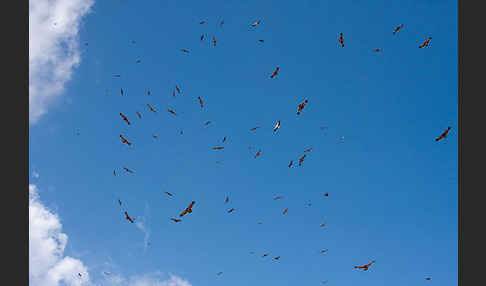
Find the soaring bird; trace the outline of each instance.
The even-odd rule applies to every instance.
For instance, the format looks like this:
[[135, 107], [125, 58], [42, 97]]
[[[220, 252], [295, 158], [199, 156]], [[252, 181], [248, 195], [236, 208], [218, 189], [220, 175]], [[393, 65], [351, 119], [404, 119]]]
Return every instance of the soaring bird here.
[[253, 27], [255, 27], [259, 25], [260, 24], [260, 20], [255, 21], [253, 24], [250, 25]]
[[128, 220], [132, 223], [134, 223], [134, 220], [130, 217], [126, 211], [124, 213], [127, 220]]
[[131, 145], [131, 141], [130, 143], [123, 135], [120, 135], [120, 137], [123, 143], [127, 144], [129, 147]]
[[183, 220], [175, 218], [171, 218], [171, 220], [177, 223], [177, 222], [181, 222]]
[[364, 269], [362, 270], [367, 271], [370, 266], [375, 263], [375, 260], [374, 260], [369, 263], [365, 265], [361, 266], [356, 266], [353, 268], [358, 269]]
[[261, 153], [261, 149], [260, 148], [256, 154], [255, 154], [254, 158], [258, 158], [259, 157]]
[[169, 192], [165, 191], [167, 192], [163, 192], [169, 196], [173, 196], [173, 194]]
[[228, 213], [230, 213], [234, 211], [236, 209], [232, 208], [228, 210]]
[[189, 53], [189, 50], [185, 49], [181, 49], [181, 51], [185, 53]]
[[129, 173], [133, 173], [135, 172], [125, 167], [122, 168]]
[[130, 122], [127, 118], [123, 113], [120, 113], [120, 115], [127, 124], [130, 125]]
[[225, 137], [224, 137], [222, 142], [224, 143], [227, 139], [226, 135]]
[[168, 109], [168, 112], [174, 115], [175, 117], [176, 115], [175, 111], [174, 111], [170, 109]]
[[141, 60], [136, 60], [137, 65], [139, 63], [141, 63]]
[[213, 43], [216, 48], [216, 39], [217, 38], [213, 37]]
[[429, 280], [430, 282], [431, 278], [430, 277], [426, 277], [425, 280]]
[[275, 132], [279, 129], [280, 125], [280, 121], [279, 119], [273, 130]]
[[229, 197], [226, 197], [225, 202], [226, 203], [230, 202], [229, 201]]
[[270, 78], [274, 78], [277, 74], [278, 75], [279, 70], [279, 66], [278, 68], [277, 66], [275, 70], [270, 77]]
[[319, 253], [324, 253], [328, 251], [328, 249], [324, 249], [319, 251], [321, 252]]
[[198, 96], [198, 98], [201, 108], [203, 107], [203, 102], [202, 98]]
[[116, 169], [113, 170], [113, 175], [116, 176]]
[[402, 27], [403, 29], [403, 24], [400, 24], [400, 25], [396, 27], [394, 31], [391, 33], [396, 34]]
[[202, 21], [198, 24], [205, 24], [206, 22], [207, 21]]
[[312, 150], [312, 146], [311, 148], [305, 150], [304, 153], [309, 152]]
[[257, 126], [255, 127], [250, 129], [250, 131], [255, 131], [257, 129], [261, 127]]
[[225, 148], [221, 146], [215, 146], [217, 147], [213, 147], [213, 150], [221, 150]]
[[280, 256], [277, 256], [272, 259], [276, 260], [279, 260], [280, 258]]
[[204, 34], [203, 34], [200, 36], [200, 40], [203, 41], [204, 39]]
[[151, 91], [149, 89], [147, 92], [148, 97], [149, 96], [151, 95]]
[[307, 98], [306, 100], [305, 100], [301, 103], [298, 105], [298, 108], [297, 115], [301, 115], [300, 114], [305, 106], [308, 102]]
[[327, 197], [330, 195], [327, 193], [327, 192], [323, 195]]
[[118, 202], [120, 206], [122, 206], [122, 202], [118, 199]]
[[264, 40], [258, 40], [259, 42], [264, 43]]
[[383, 51], [379, 48], [377, 48], [373, 51], [378, 52], [376, 53]]
[[326, 224], [327, 223], [321, 223], [320, 227], [324, 227]]
[[292, 166], [293, 162], [293, 160], [291, 160], [288, 165], [288, 169], [289, 168]]
[[283, 210], [283, 215], [284, 215], [288, 212], [288, 208], [287, 208]]
[[149, 104], [146, 105], [149, 107], [150, 111], [155, 112], [157, 111]]
[[123, 97], [124, 93], [124, 92], [122, 88], [121, 88], [120, 92]]
[[119, 74], [115, 74], [114, 77], [120, 78], [122, 76]]
[[340, 33], [339, 38], [339, 43], [340, 43], [343, 48], [344, 46], [343, 37], [343, 33]]
[[428, 37], [423, 43], [419, 45], [419, 48], [422, 48], [428, 46], [430, 41], [432, 38], [430, 37]]
[[178, 94], [182, 93], [181, 92], [180, 88], [179, 88], [177, 84], [175, 87], [177, 91]]
[[274, 200], [277, 200], [282, 198], [282, 196], [278, 196], [274, 197]]
[[438, 141], [442, 139], [447, 137], [448, 132], [450, 131], [451, 127], [448, 127], [440, 136], [435, 139], [435, 141]]
[[299, 163], [298, 166], [301, 166], [306, 156], [306, 154], [305, 154], [299, 159]]
[[265, 257], [269, 255], [270, 254], [267, 253], [263, 254], [262, 258], [263, 257]]
[[141, 119], [141, 114], [137, 111], [136, 113], [139, 119]]
[[180, 214], [180, 217], [182, 217], [186, 214], [188, 213], [192, 213], [192, 207], [194, 206], [195, 202], [196, 201], [192, 201], [188, 207]]
[[205, 121], [205, 126], [208, 126], [211, 122], [212, 121], [207, 121], [206, 123]]

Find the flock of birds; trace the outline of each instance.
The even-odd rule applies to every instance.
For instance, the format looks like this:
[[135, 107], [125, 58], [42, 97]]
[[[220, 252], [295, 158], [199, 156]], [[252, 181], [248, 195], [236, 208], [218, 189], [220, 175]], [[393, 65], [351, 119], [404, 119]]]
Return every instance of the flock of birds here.
[[[181, 212], [178, 216], [169, 219], [175, 223], [181, 223], [184, 216], [193, 213], [193, 209], [196, 205], [196, 201], [191, 201]], [[295, 165], [301, 167], [307, 155], [311, 152], [312, 148], [308, 148], [303, 152], [304, 154], [298, 159], [298, 163], [294, 164], [294, 160], [290, 160], [288, 167], [290, 168]], [[367, 264], [354, 266], [354, 269], [366, 271], [377, 261], [373, 260]], [[306, 99], [298, 105], [296, 115], [300, 116], [309, 101]], [[120, 134], [121, 143], [131, 147], [133, 143], [125, 135]], [[447, 129], [441, 133], [441, 135], [435, 138], [435, 141], [439, 141], [447, 137], [448, 132], [452, 129], [448, 126]], [[269, 78], [273, 79], [279, 75], [280, 67], [277, 66], [271, 74], [269, 72]], [[419, 48], [428, 47], [432, 38], [430, 36], [417, 47]], [[133, 125], [125, 114], [119, 113], [120, 117], [128, 126]], [[130, 216], [127, 211], [124, 211], [125, 220], [133, 224], [136, 220]], [[172, 92], [172, 96], [180, 95], [182, 91], [178, 85], [176, 85]], [[338, 39], [338, 44], [344, 49], [344, 34], [340, 33]], [[273, 128], [274, 133], [278, 131], [281, 124], [280, 120], [277, 120]], [[394, 35], [405, 26], [402, 24], [393, 29], [392, 34]], [[204, 100], [198, 95], [197, 100], [201, 108], [204, 108]], [[254, 29], [261, 24], [260, 19], [249, 25]], [[155, 113], [158, 112], [150, 104], [146, 104], [148, 111]], [[166, 110], [170, 115], [177, 116], [176, 110], [171, 109]], [[212, 150], [223, 150], [225, 146], [214, 146]], [[254, 156], [255, 159], [261, 155], [262, 150], [258, 149]], [[132, 174], [136, 172], [123, 166], [124, 171]], [[190, 50], [183, 48], [179, 51], [186, 54], [190, 54]], [[143, 115], [138, 111], [134, 111], [138, 118], [141, 119]], [[214, 36], [211, 43], [216, 47], [217, 41]], [[127, 96], [122, 87], [120, 91], [121, 96]], [[202, 34], [199, 39], [202, 41], [206, 38], [206, 34]], [[261, 127], [257, 126], [250, 129], [250, 131], [255, 131]], [[288, 211], [288, 207], [281, 212], [284, 216]], [[383, 50], [377, 47], [374, 51], [378, 53]], [[165, 191], [166, 195], [172, 197], [174, 194]], [[275, 196], [274, 200], [282, 199], [282, 196]], [[275, 256], [272, 260], [279, 260], [281, 256]], [[226, 212], [231, 213], [236, 209], [231, 208]], [[120, 78], [121, 74], [115, 74], [114, 78]], [[224, 202], [227, 204], [230, 200], [227, 196]], [[204, 25], [207, 21], [200, 21], [199, 24]], [[151, 91], [147, 90], [147, 96], [151, 96]], [[267, 257], [270, 253], [264, 253], [262, 257]], [[205, 126], [209, 125], [212, 121], [206, 121]], [[121, 207], [123, 204], [119, 198], [118, 203]], [[222, 141], [224, 144], [228, 137], [224, 137]], [[319, 253], [325, 253], [329, 250], [325, 249]], [[117, 176], [115, 168], [112, 175]], [[220, 21], [220, 25], [224, 26], [224, 21]], [[263, 38], [257, 42], [264, 43]], [[425, 280], [431, 280], [431, 277], [426, 277]], [[141, 63], [141, 60], [136, 60], [137, 64]], [[319, 226], [323, 227], [327, 224], [323, 223]], [[328, 192], [323, 195], [328, 198]], [[159, 138], [155, 135], [151, 135], [156, 139]], [[136, 44], [135, 39], [130, 42]], [[217, 275], [220, 275], [224, 272], [218, 272]], [[108, 271], [103, 274], [109, 275]], [[182, 136], [183, 132], [181, 129], [180, 133]], [[321, 127], [322, 130], [328, 127]], [[344, 140], [343, 135], [340, 140]], [[328, 283], [326, 279], [323, 283]], [[81, 277], [81, 273], [77, 273]], [[89, 44], [85, 43], [86, 47]], [[309, 207], [312, 204], [308, 203]]]

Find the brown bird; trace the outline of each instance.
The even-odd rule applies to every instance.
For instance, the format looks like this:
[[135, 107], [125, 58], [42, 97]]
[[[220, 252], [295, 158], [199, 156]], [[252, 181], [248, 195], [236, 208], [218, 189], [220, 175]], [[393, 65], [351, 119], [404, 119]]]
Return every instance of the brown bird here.
[[226, 203], [230, 202], [229, 201], [229, 197], [226, 197], [225, 202]]
[[320, 226], [320, 227], [324, 227], [326, 224], [327, 223], [322, 223]]
[[264, 40], [258, 40], [259, 42], [264, 43]]
[[312, 146], [311, 148], [305, 150], [304, 152], [310, 152], [312, 150]]
[[255, 131], [257, 129], [261, 127], [257, 126], [255, 127], [250, 129], [250, 131]]
[[306, 100], [304, 100], [300, 105], [299, 103], [298, 108], [297, 115], [301, 115], [300, 114], [305, 106], [308, 102], [307, 98]]
[[275, 70], [270, 77], [270, 78], [274, 78], [277, 74], [278, 75], [279, 70], [279, 66], [278, 68], [277, 66]]
[[201, 108], [203, 108], [203, 99], [202, 101], [201, 97], [198, 96], [198, 98]]
[[120, 113], [120, 115], [127, 124], [130, 125], [130, 122], [124, 114]]
[[175, 87], [177, 91], [178, 94], [182, 93], [181, 92], [180, 88], [179, 88], [177, 84]]
[[232, 208], [228, 210], [228, 213], [230, 213], [234, 211], [236, 209]]
[[119, 74], [115, 74], [114, 77], [120, 78], [122, 76]]
[[136, 113], [139, 118], [140, 120], [141, 118], [141, 114], [137, 111]]
[[224, 21], [223, 19], [220, 23], [220, 26], [223, 26], [224, 25]]
[[269, 255], [270, 254], [267, 253], [263, 254], [262, 258], [263, 257], [265, 257]]
[[174, 115], [175, 117], [176, 115], [175, 111], [174, 111], [170, 109], [168, 109], [168, 112]]
[[169, 192], [163, 192], [166, 194], [170, 196], [173, 196], [173, 194]]
[[379, 48], [377, 48], [373, 51], [378, 52], [376, 53], [383, 51]]
[[203, 34], [200, 36], [200, 40], [203, 41], [204, 39], [204, 34]]
[[118, 199], [118, 202], [120, 206], [122, 206], [122, 202]]
[[440, 136], [435, 139], [435, 141], [438, 141], [442, 139], [447, 137], [448, 132], [450, 131], [451, 127], [448, 127]]
[[279, 260], [280, 258], [280, 256], [277, 256], [272, 259], [276, 260]]
[[132, 223], [134, 223], [134, 220], [130, 217], [126, 211], [124, 213], [127, 220], [128, 220]]
[[149, 89], [147, 92], [148, 97], [149, 96], [151, 95], [151, 91]]
[[372, 261], [368, 264], [361, 266], [357, 266], [353, 267], [356, 269], [364, 269], [362, 270], [367, 271], [370, 266], [375, 263], [375, 260]]
[[121, 89], [120, 91], [122, 96], [124, 95], [124, 92], [122, 88]]
[[116, 169], [113, 170], [113, 175], [116, 176]]
[[125, 167], [122, 168], [129, 173], [133, 173], [135, 172]]
[[323, 195], [327, 197], [328, 197], [328, 193], [327, 192]]
[[216, 48], [216, 39], [217, 38], [213, 37], [213, 43]]
[[306, 154], [305, 154], [299, 159], [299, 163], [298, 166], [301, 166], [306, 156]]
[[429, 280], [430, 282], [431, 278], [430, 277], [426, 277], [425, 280]]
[[131, 145], [131, 141], [130, 143], [123, 135], [120, 135], [120, 137], [123, 143], [127, 144], [129, 147]]
[[255, 154], [254, 158], [258, 158], [259, 157], [261, 153], [261, 149], [260, 148], [256, 154]]
[[183, 221], [181, 219], [173, 218], [171, 218], [171, 220], [177, 223]]
[[147, 104], [148, 108], [149, 106], [150, 111], [155, 112], [157, 111], [153, 109], [150, 104]]
[[340, 43], [343, 48], [344, 46], [343, 37], [343, 33], [340, 33], [339, 38], [339, 43]]
[[189, 53], [189, 50], [185, 49], [181, 49], [181, 51], [185, 53]]
[[158, 136], [157, 135], [153, 135], [154, 140], [155, 139], [158, 139]]
[[423, 43], [419, 45], [419, 48], [422, 48], [428, 46], [430, 41], [432, 38], [430, 37], [428, 37]]
[[397, 33], [402, 27], [403, 29], [403, 24], [400, 24], [400, 25], [396, 27], [394, 31], [393, 32], [392, 31], [393, 35]]
[[255, 27], [259, 25], [260, 24], [260, 20], [258, 20], [252, 24], [250, 25], [253, 27]]
[[292, 166], [293, 162], [293, 161], [292, 159], [289, 163], [288, 168], [290, 168]]
[[282, 198], [282, 196], [278, 196], [274, 197], [274, 200], [277, 200]]
[[217, 147], [213, 147], [213, 150], [221, 150], [225, 148], [221, 146], [215, 146]]
[[212, 121], [207, 121], [206, 123], [205, 121], [205, 126], [208, 126], [211, 122]]
[[283, 215], [284, 215], [288, 212], [288, 208], [287, 208], [283, 210]]
[[202, 21], [198, 24], [205, 24], [206, 22], [207, 21]]
[[279, 129], [280, 125], [280, 119], [275, 126], [273, 130], [275, 132]]
[[194, 206], [195, 202], [196, 201], [192, 201], [188, 207], [180, 214], [180, 217], [182, 217], [186, 214], [188, 213], [192, 213], [192, 207]]
[[226, 136], [224, 137], [222, 142], [224, 143], [226, 141], [227, 137]]

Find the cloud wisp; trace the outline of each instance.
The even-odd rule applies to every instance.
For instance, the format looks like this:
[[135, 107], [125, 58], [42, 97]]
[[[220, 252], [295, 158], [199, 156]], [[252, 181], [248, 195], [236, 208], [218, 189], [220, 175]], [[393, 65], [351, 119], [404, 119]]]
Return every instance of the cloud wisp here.
[[37, 123], [41, 116], [47, 113], [48, 106], [52, 104], [53, 100], [62, 94], [65, 85], [71, 78], [73, 69], [79, 65], [81, 61], [79, 43], [79, 29], [82, 19], [90, 10], [95, 0], [29, 0], [29, 124]]

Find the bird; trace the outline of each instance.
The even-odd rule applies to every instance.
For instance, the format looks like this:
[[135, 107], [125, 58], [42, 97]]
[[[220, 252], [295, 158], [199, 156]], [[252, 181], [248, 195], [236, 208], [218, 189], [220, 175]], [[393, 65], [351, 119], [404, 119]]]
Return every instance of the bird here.
[[260, 148], [256, 154], [255, 154], [254, 158], [258, 158], [259, 157], [261, 153], [261, 149]]
[[280, 125], [280, 121], [279, 119], [273, 130], [273, 132], [275, 132], [279, 129]]
[[224, 137], [222, 142], [224, 143], [227, 139], [226, 135], [225, 137]]
[[425, 280], [429, 280], [430, 282], [431, 278], [430, 277], [426, 277]]
[[207, 121], [206, 123], [205, 121], [205, 126], [208, 126], [211, 122], [212, 121]]
[[113, 175], [116, 176], [116, 169], [113, 170]]
[[201, 108], [203, 108], [203, 102], [202, 98], [198, 96], [198, 98]]
[[141, 60], [136, 60], [137, 65], [139, 63], [141, 63]]
[[118, 199], [118, 202], [120, 206], [122, 206], [122, 202]]
[[232, 208], [230, 209], [226, 212], [230, 213], [234, 211], [236, 209]]
[[181, 222], [183, 220], [175, 218], [171, 218], [171, 220], [177, 223], [177, 222]]
[[282, 196], [278, 196], [274, 197], [274, 200], [277, 200], [282, 198]]
[[200, 36], [200, 40], [203, 41], [204, 39], [204, 34], [203, 34]]
[[343, 37], [343, 33], [340, 33], [339, 38], [339, 43], [340, 43], [343, 48], [344, 46]]
[[298, 166], [301, 166], [306, 156], [306, 154], [305, 154], [299, 159], [299, 163]]
[[192, 207], [194, 206], [195, 202], [196, 201], [192, 201], [189, 205], [180, 215], [180, 217], [182, 217], [186, 214], [188, 213], [192, 213]]
[[148, 97], [149, 96], [151, 95], [151, 91], [149, 89], [147, 92]]
[[312, 150], [312, 146], [311, 148], [305, 150], [304, 153], [309, 152]]
[[136, 113], [139, 119], [141, 119], [141, 114], [137, 111]]
[[284, 215], [288, 212], [288, 208], [287, 208], [283, 210], [283, 215]]
[[255, 131], [257, 129], [261, 127], [257, 126], [255, 127], [250, 129], [250, 131]]
[[81, 273], [78, 273], [78, 276], [81, 277], [82, 277]]
[[327, 223], [321, 223], [320, 227], [324, 227], [326, 224]]
[[123, 143], [127, 144], [129, 147], [131, 145], [131, 141], [130, 143], [123, 135], [120, 135], [120, 137]]
[[356, 266], [353, 268], [358, 269], [364, 269], [362, 270], [367, 271], [370, 266], [375, 263], [375, 260], [374, 260], [369, 263], [365, 265], [361, 266]]
[[280, 258], [280, 256], [277, 256], [272, 259], [276, 260], [279, 260]]
[[265, 257], [269, 255], [270, 254], [267, 253], [263, 254], [262, 258], [263, 257]]
[[206, 22], [207, 21], [202, 21], [198, 24], [205, 24]]
[[270, 78], [274, 78], [277, 74], [278, 75], [279, 70], [279, 66], [278, 68], [277, 66], [275, 70], [270, 77]]
[[289, 168], [292, 166], [293, 162], [293, 160], [291, 160], [288, 165], [288, 169]]
[[175, 91], [173, 91], [172, 94], [173, 97], [175, 97]]
[[221, 146], [215, 146], [217, 147], [213, 147], [213, 150], [221, 150], [225, 148]]
[[178, 86], [177, 84], [175, 87], [177, 91], [178, 94], [182, 93], [181, 92], [181, 90]]
[[130, 217], [126, 211], [124, 213], [127, 220], [128, 220], [132, 223], [134, 223], [134, 220]]
[[435, 139], [435, 141], [438, 141], [444, 138], [446, 138], [448, 133], [451, 129], [451, 127], [447, 127], [447, 128], [440, 136]]
[[259, 25], [260, 24], [260, 20], [255, 21], [253, 24], [250, 25], [253, 27], [255, 27]]
[[169, 196], [173, 196], [173, 194], [169, 192], [165, 191], [167, 192], [163, 192]]
[[135, 172], [125, 167], [122, 168], [129, 173], [133, 173]]
[[321, 252], [319, 253], [324, 253], [328, 251], [328, 249], [324, 249], [319, 251]]
[[216, 39], [217, 38], [213, 37], [213, 43], [216, 48]]
[[419, 45], [419, 48], [423, 48], [424, 47], [429, 46], [429, 44], [432, 38], [429, 36], [423, 43]]
[[149, 104], [147, 104], [147, 105], [150, 110], [150, 111], [155, 112], [157, 111]]
[[403, 24], [400, 24], [400, 25], [396, 27], [394, 31], [393, 32], [392, 31], [393, 35], [397, 33], [402, 27], [403, 29]]
[[220, 26], [223, 26], [224, 25], [224, 21], [223, 19], [220, 23]]
[[120, 115], [123, 119], [126, 123], [127, 122], [128, 125], [130, 125], [130, 122], [127, 118], [123, 113], [120, 113]]
[[264, 43], [264, 40], [258, 40], [259, 42]]
[[225, 202], [226, 203], [230, 202], [229, 201], [229, 197], [226, 197]]
[[158, 139], [158, 136], [157, 135], [153, 135], [154, 140], [155, 139]]
[[174, 115], [175, 117], [176, 115], [175, 111], [174, 111], [170, 109], [168, 109], [168, 112]]
[[114, 77], [120, 78], [122, 76], [119, 74], [115, 74]]
[[121, 88], [120, 92], [123, 97], [124, 93], [124, 92], [122, 88]]
[[376, 53], [383, 51], [379, 48], [377, 48], [373, 51], [378, 52]]
[[189, 50], [185, 49], [181, 49], [181, 51], [185, 53], [189, 53]]
[[327, 192], [323, 195], [327, 197], [330, 195], [327, 193]]
[[305, 106], [308, 102], [307, 98], [306, 100], [305, 100], [301, 103], [298, 105], [298, 108], [297, 115], [301, 115], [300, 114]]
[[224, 272], [218, 272], [217, 274], [218, 276], [222, 274]]

